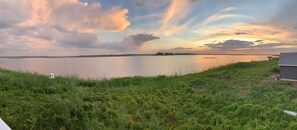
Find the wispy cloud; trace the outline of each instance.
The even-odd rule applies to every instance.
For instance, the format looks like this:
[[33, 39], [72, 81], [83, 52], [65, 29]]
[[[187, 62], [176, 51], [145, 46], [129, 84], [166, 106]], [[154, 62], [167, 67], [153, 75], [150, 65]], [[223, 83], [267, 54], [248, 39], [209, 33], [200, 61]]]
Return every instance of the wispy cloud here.
[[239, 10], [239, 8], [233, 7], [228, 7], [226, 8], [225, 8], [219, 11], [212, 15], [211, 15], [204, 20], [201, 25], [204, 26], [210, 23], [211, 23], [225, 19], [236, 18], [243, 18], [252, 19], [255, 17], [240, 14], [236, 14], [231, 11]]
[[156, 14], [152, 14], [140, 16], [135, 18], [131, 19], [132, 22], [145, 19], [152, 19], [156, 17], [161, 17], [165, 15], [162, 13], [154, 13]]
[[241, 10], [237, 7], [228, 7], [223, 9], [219, 12], [227, 12]]
[[144, 7], [142, 8], [146, 7], [144, 8], [150, 7], [154, 7], [163, 5], [170, 1], [171, 0], [148, 0], [150, 1], [146, 0], [132, 0], [134, 5], [138, 7]]
[[253, 19], [253, 17], [249, 16], [242, 15], [232, 14], [215, 14], [211, 16], [206, 19], [202, 24], [203, 25], [207, 25], [207, 24], [215, 22], [220, 20], [234, 18], [242, 18]]
[[167, 36], [169, 36], [175, 33], [180, 32], [186, 29], [189, 25], [194, 18], [195, 20], [195, 17], [190, 19], [187, 19], [186, 22], [182, 22], [182, 20], [185, 20], [191, 10], [192, 10], [193, 6], [197, 1], [198, 0], [172, 0], [171, 3], [165, 13], [164, 17], [162, 21], [162, 25], [160, 29], [160, 30], [156, 31]]
[[177, 48], [173, 48], [170, 50], [177, 51], [188, 51], [194, 49], [190, 47], [175, 47]]

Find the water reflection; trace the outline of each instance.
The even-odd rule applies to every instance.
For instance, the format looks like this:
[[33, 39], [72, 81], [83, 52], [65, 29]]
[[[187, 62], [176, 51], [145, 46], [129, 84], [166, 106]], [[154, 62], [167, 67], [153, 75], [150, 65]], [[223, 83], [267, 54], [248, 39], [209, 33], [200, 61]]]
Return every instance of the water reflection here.
[[122, 77], [133, 76], [145, 76], [168, 75], [174, 75], [176, 74], [181, 75], [196, 72], [198, 72], [222, 65], [238, 62], [240, 61], [245, 62], [253, 61], [266, 60], [266, 56], [260, 55], [261, 56], [253, 55], [241, 55], [237, 56], [231, 55], [195, 55], [191, 56], [148, 56], [126, 57], [111, 57], [89, 58], [63, 58], [45, 59], [41, 58], [31, 59], [0, 59], [0, 66], [3, 68], [20, 71], [24, 71], [35, 72], [42, 74], [46, 74], [53, 71], [56, 75], [67, 76], [73, 76], [73, 75], [84, 78], [94, 78], [98, 79], [103, 78]]

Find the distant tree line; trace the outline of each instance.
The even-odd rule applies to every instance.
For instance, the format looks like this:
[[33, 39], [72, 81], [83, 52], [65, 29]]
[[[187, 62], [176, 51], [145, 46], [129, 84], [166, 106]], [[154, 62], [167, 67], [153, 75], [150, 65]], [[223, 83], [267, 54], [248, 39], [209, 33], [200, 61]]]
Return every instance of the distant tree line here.
[[170, 52], [157, 52], [156, 55], [174, 55], [174, 53]]

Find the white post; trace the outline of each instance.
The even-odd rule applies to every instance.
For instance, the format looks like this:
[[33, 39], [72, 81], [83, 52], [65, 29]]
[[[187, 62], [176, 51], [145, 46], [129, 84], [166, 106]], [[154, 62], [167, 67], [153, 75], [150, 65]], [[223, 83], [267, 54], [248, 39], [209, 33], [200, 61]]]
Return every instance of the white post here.
[[54, 73], [49, 73], [48, 76], [49, 79], [54, 79], [55, 77]]
[[0, 130], [11, 130], [11, 129], [0, 117]]
[[286, 110], [282, 110], [285, 111], [283, 112], [292, 116], [296, 116], [297, 114], [296, 112]]

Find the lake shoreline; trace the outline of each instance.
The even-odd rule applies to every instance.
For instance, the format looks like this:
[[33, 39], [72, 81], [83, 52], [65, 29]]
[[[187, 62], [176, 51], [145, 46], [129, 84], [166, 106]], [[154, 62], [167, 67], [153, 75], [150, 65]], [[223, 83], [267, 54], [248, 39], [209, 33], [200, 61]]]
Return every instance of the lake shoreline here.
[[276, 55], [274, 54], [204, 54], [186, 53], [174, 53], [172, 54], [127, 54], [109, 55], [86, 55], [68, 56], [0, 56], [0, 58], [17, 59], [34, 58], [90, 58], [107, 57], [124, 57], [141, 56], [184, 56], [201, 55], [239, 55], [237, 56], [254, 55], [266, 56]]
[[10, 58], [0, 59], [0, 66], [10, 70], [15, 70], [25, 72], [36, 72], [42, 74], [55, 73], [55, 75], [64, 76], [68, 76], [72, 75], [81, 77], [82, 78], [90, 78], [95, 79], [124, 77], [139, 76], [144, 76], [171, 75], [183, 75], [194, 72], [199, 72], [204, 71], [210, 68], [216, 67], [227, 64], [239, 62], [243, 62], [258, 61], [267, 60], [267, 55], [166, 55], [162, 56], [158, 55], [159, 56], [143, 56], [103, 57], [95, 58], [97, 57], [63, 58]]

